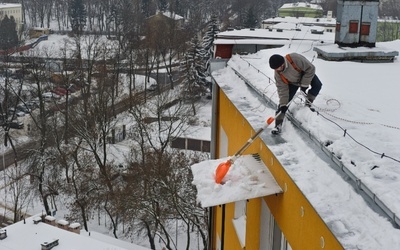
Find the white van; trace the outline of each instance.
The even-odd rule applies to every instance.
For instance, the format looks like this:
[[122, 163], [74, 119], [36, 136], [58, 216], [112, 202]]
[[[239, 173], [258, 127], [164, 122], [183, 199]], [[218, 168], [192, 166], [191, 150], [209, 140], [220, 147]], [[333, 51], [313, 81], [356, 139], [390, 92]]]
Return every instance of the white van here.
[[44, 101], [49, 102], [53, 100], [54, 99], [59, 99], [62, 97], [54, 93], [50, 92], [46, 92], [42, 94], [42, 96], [44, 100]]

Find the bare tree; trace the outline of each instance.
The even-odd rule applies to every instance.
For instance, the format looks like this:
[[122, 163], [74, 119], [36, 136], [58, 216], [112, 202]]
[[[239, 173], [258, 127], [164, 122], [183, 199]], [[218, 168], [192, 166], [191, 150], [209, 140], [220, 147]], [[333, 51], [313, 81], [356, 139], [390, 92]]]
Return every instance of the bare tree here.
[[[46, 213], [50, 213], [50, 207], [48, 198], [58, 194], [57, 186], [58, 178], [57, 170], [55, 167], [50, 175], [47, 170], [48, 166], [54, 161], [54, 156], [50, 148], [48, 148], [53, 142], [52, 138], [54, 127], [50, 121], [58, 118], [52, 116], [53, 112], [47, 108], [52, 104], [46, 102], [43, 96], [43, 93], [49, 90], [52, 86], [49, 85], [48, 79], [50, 72], [45, 62], [39, 59], [34, 59], [31, 63], [32, 82], [31, 84], [33, 88], [31, 93], [32, 97], [37, 97], [39, 109], [36, 114], [31, 116], [31, 120], [33, 124], [31, 133], [33, 144], [29, 146], [28, 157], [26, 161], [28, 166], [27, 172], [32, 176], [32, 184], [37, 187], [45, 209]], [[48, 56], [50, 51], [43, 50], [41, 56]], [[37, 54], [35, 58], [40, 58]]]
[[[146, 154], [147, 160], [145, 164], [132, 161], [128, 169], [123, 178], [125, 186], [118, 196], [120, 200], [119, 205], [119, 211], [124, 213], [125, 220], [130, 221], [132, 226], [127, 233], [142, 232], [148, 237], [149, 243], [152, 249], [156, 249], [156, 242], [157, 238], [162, 242], [166, 249], [177, 249], [177, 238], [181, 239], [186, 237], [186, 249], [190, 249], [193, 244], [190, 240], [190, 234], [194, 232], [199, 232], [202, 237], [202, 243], [205, 250], [208, 235], [207, 230], [207, 212], [196, 205], [194, 187], [191, 185], [192, 177], [187, 165], [194, 161], [199, 160], [198, 156], [190, 156], [174, 151], [162, 154], [149, 152]], [[175, 228], [182, 222], [184, 226], [183, 235], [176, 235], [177, 231], [182, 232], [181, 227]], [[131, 159], [135, 159], [134, 155]]]
[[33, 197], [33, 193], [31, 188], [29, 188], [29, 183], [26, 177], [27, 177], [25, 169], [19, 165], [15, 165], [3, 170], [3, 174], [6, 176], [5, 179], [8, 182], [5, 182], [3, 188], [7, 190], [6, 195], [4, 201], [6, 208], [8, 204], [12, 204], [13, 222], [16, 222], [24, 218], [25, 214], [24, 209], [27, 210], [32, 201]]
[[[69, 208], [68, 219], [81, 221], [85, 230], [89, 231], [88, 221], [90, 220], [90, 215], [94, 213], [104, 201], [103, 200], [103, 194], [108, 192], [107, 188], [103, 185], [95, 163], [93, 165], [93, 159], [91, 155], [81, 151], [81, 140], [77, 139], [75, 147], [69, 144], [70, 151], [68, 151], [70, 154], [66, 156], [68, 160], [66, 167], [71, 170], [67, 173], [67, 179], [63, 185], [63, 190], [69, 199], [65, 202], [68, 208]], [[65, 154], [65, 150], [59, 151], [60, 155]]]
[[[103, 68], [105, 70], [99, 74], [96, 79], [96, 92], [91, 92], [87, 99], [86, 104], [82, 105], [76, 105], [74, 109], [74, 116], [71, 116], [70, 128], [75, 138], [79, 138], [79, 151], [84, 152], [84, 158], [91, 159], [91, 164], [86, 164], [92, 171], [94, 179], [104, 187], [101, 192], [97, 191], [97, 196], [101, 198], [100, 204], [102, 210], [106, 212], [113, 226], [113, 231], [116, 238], [117, 236], [118, 216], [113, 208], [114, 206], [114, 193], [117, 185], [114, 179], [115, 175], [115, 166], [108, 160], [108, 139], [116, 123], [112, 110], [112, 92], [111, 90], [114, 86], [107, 70]], [[90, 185], [85, 188], [83, 179], [78, 182], [78, 178], [72, 179], [74, 187], [76, 200], [79, 200], [79, 190], [89, 190], [94, 187]], [[80, 157], [76, 156], [75, 164], [79, 166], [83, 165], [79, 161]], [[81, 209], [86, 206], [78, 203]], [[72, 173], [76, 173], [75, 168]], [[77, 170], [81, 171], [81, 167]]]

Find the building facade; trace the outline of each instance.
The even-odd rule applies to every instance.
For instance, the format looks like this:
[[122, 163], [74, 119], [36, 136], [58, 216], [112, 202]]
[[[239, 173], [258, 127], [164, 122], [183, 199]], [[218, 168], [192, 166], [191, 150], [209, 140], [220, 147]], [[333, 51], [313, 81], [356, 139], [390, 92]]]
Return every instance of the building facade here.
[[[296, 184], [264, 142], [260, 139], [256, 139], [254, 143], [246, 150], [245, 154], [256, 154], [272, 174], [278, 184], [283, 189], [282, 193], [219, 205], [211, 208], [211, 222], [210, 249], [221, 250], [225, 249], [234, 250], [244, 249], [248, 250], [271, 249], [285, 250], [290, 249], [344, 249], [341, 245]], [[255, 132], [235, 102], [224, 89], [219, 87], [219, 83], [226, 80], [214, 75], [214, 113], [219, 114], [215, 119], [213, 126], [215, 138], [214, 153], [217, 159], [230, 155], [234, 155], [236, 150], [242, 146]]]
[[312, 4], [305, 2], [298, 2], [294, 3], [289, 3], [285, 4], [280, 8], [278, 10], [278, 16], [281, 17], [289, 16], [294, 17], [311, 17], [315, 18], [322, 17], [323, 15], [323, 10], [321, 6], [316, 4]]
[[0, 20], [2, 20], [5, 16], [12, 17], [13, 17], [16, 23], [16, 28], [19, 35], [22, 30], [22, 26], [24, 22], [23, 20], [22, 5], [20, 4], [14, 4], [4, 3], [0, 3]]

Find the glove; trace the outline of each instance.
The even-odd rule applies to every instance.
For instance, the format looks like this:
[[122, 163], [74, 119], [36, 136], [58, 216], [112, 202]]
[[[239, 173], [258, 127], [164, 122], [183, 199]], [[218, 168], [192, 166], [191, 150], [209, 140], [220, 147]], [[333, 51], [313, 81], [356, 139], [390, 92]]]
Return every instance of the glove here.
[[303, 95], [307, 95], [307, 91], [308, 87], [301, 87], [301, 91], [305, 94]]
[[278, 115], [279, 113], [284, 114], [285, 114], [288, 108], [286, 105], [282, 105], [281, 107], [280, 105], [275, 114]]

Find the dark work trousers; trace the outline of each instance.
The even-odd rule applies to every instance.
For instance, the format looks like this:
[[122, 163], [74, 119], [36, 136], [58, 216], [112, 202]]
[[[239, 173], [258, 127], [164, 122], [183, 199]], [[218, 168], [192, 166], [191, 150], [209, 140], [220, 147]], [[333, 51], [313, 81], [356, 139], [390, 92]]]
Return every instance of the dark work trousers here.
[[[314, 98], [318, 95], [322, 87], [322, 84], [317, 75], [314, 75], [314, 76], [310, 84], [311, 88], [309, 89], [307, 93], [306, 94], [306, 89], [307, 91], [308, 87], [300, 87], [301, 91], [303, 91], [307, 96], [307, 94], [312, 96]], [[299, 88], [299, 86], [288, 83], [289, 91], [289, 97], [288, 101], [290, 102], [292, 100], [296, 93]], [[284, 122], [283, 121], [285, 114], [281, 114], [276, 118], [275, 125], [276, 126], [280, 125]]]
[[[322, 84], [317, 75], [314, 75], [314, 76], [310, 84], [311, 88], [308, 90], [308, 94], [313, 96], [315, 98], [319, 93], [322, 87]], [[289, 102], [291, 101], [299, 88], [300, 87], [289, 83]], [[307, 87], [301, 87], [300, 90], [307, 94], [306, 91], [309, 88]]]

